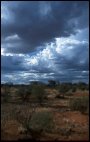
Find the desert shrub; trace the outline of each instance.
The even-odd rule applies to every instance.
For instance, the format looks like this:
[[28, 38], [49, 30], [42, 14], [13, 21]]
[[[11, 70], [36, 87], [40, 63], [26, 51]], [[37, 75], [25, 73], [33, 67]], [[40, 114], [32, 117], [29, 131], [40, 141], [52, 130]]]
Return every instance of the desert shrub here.
[[40, 131], [40, 130], [44, 131], [48, 131], [47, 132], [52, 130], [54, 126], [52, 114], [49, 112], [37, 112], [33, 114], [29, 122], [28, 123], [28, 129], [35, 131]]
[[35, 86], [33, 86], [32, 91], [32, 95], [35, 96], [35, 97], [38, 101], [41, 106], [43, 101], [44, 100], [45, 94], [45, 92], [43, 86], [37, 85]]
[[20, 110], [15, 110], [14, 113], [14, 117], [18, 122], [22, 124], [24, 128], [28, 128], [28, 124], [30, 120], [33, 113], [31, 112], [28, 111], [30, 110], [23, 110], [23, 111], [19, 109]]
[[66, 84], [61, 84], [58, 89], [58, 90], [64, 99], [66, 92], [67, 92], [71, 89], [70, 85]]
[[79, 90], [84, 90], [82, 91], [87, 90], [88, 86], [89, 85], [83, 82], [79, 82], [77, 85], [77, 86]]
[[88, 110], [89, 104], [89, 97], [87, 96], [86, 96], [79, 98], [75, 98], [71, 100], [70, 99], [69, 105], [71, 109], [72, 110], [77, 110], [83, 113], [84, 113]]
[[72, 92], [68, 92], [64, 95], [68, 96], [72, 96], [74, 94]]
[[3, 92], [1, 92], [1, 101], [4, 103], [8, 102], [10, 99], [10, 90], [6, 87], [5, 87]]
[[5, 95], [2, 100], [2, 102], [8, 103], [10, 98], [10, 96], [9, 95]]
[[72, 87], [72, 92], [76, 92], [76, 87]]
[[29, 99], [30, 94], [31, 96], [31, 90], [26, 88], [27, 87], [20, 87], [17, 91], [16, 93], [18, 97], [19, 96], [22, 101], [22, 102], [30, 100]]
[[58, 96], [57, 94], [55, 98], [61, 99], [65, 99], [65, 96], [63, 95], [58, 94]]

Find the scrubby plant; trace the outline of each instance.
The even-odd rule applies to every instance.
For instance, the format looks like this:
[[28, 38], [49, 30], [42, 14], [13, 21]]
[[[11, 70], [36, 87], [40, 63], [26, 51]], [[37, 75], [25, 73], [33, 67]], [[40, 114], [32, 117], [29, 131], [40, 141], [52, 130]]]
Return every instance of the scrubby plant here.
[[64, 95], [68, 96], [72, 96], [74, 94], [72, 92], [68, 92]]
[[27, 102], [29, 99], [30, 94], [31, 96], [31, 90], [25, 87], [20, 87], [17, 91], [16, 93], [18, 97], [19, 96], [22, 101], [23, 102]]
[[60, 94], [58, 97], [61, 98], [65, 98], [66, 91], [67, 93], [70, 89], [70, 86], [67, 84], [61, 84], [58, 89], [58, 90]]
[[33, 131], [44, 131], [48, 132], [52, 131], [52, 130], [54, 126], [52, 113], [48, 112], [37, 112], [33, 114], [30, 121], [29, 121], [28, 125], [28, 129], [32, 130]]
[[7, 103], [9, 101], [10, 97], [10, 91], [8, 87], [7, 89], [6, 85], [3, 92], [1, 92], [1, 100], [3, 103]]
[[48, 112], [40, 112], [32, 111], [32, 113], [27, 112], [29, 113], [25, 115], [20, 112], [18, 112], [16, 118], [18, 122], [20, 122], [25, 130], [24, 133], [30, 134], [32, 137], [32, 138], [37, 139], [42, 133], [43, 132], [52, 132], [52, 131], [54, 127], [53, 117], [52, 113]]
[[57, 94], [55, 98], [62, 99], [64, 99], [64, 95]]
[[89, 85], [83, 82], [79, 82], [77, 85], [77, 88], [80, 90], [84, 90], [82, 91], [87, 90], [88, 86]]
[[72, 92], [76, 92], [76, 87], [74, 85], [72, 88]]
[[38, 101], [41, 106], [43, 101], [44, 100], [45, 94], [45, 92], [43, 86], [37, 85], [35, 86], [33, 86], [32, 91], [32, 95], [35, 96], [35, 97]]
[[81, 112], [84, 113], [88, 110], [89, 104], [89, 97], [88, 96], [84, 96], [79, 98], [70, 99], [69, 104], [69, 105], [71, 109], [72, 110], [76, 110]]

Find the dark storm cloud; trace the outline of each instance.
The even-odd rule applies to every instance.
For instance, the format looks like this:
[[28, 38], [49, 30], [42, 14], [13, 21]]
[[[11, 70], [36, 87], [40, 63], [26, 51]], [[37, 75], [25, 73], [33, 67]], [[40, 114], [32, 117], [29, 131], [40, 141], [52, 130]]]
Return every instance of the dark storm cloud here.
[[1, 59], [1, 71], [4, 72], [9, 73], [15, 71], [26, 71], [27, 70], [23, 64], [23, 58], [21, 58], [17, 56], [16, 57], [14, 56], [3, 56], [2, 54]]
[[[42, 69], [43, 62], [41, 66], [39, 65], [41, 64], [37, 65], [29, 64], [28, 66], [27, 61], [25, 61], [26, 56], [25, 58], [25, 56], [21, 56], [15, 55], [12, 56], [8, 55], [10, 56], [1, 55], [1, 69], [2, 73], [9, 73], [13, 72], [11, 73], [16, 72], [14, 73], [18, 72], [16, 73], [21, 72], [27, 72], [28, 70], [29, 73], [33, 73], [40, 74], [38, 73], [42, 74], [47, 73], [47, 74], [52, 72], [52, 69], [49, 68], [45, 65]], [[28, 58], [30, 58], [29, 56]]]
[[36, 2], [30, 1], [2, 1], [1, 22], [1, 35], [2, 33], [1, 41], [1, 67], [2, 75], [1, 77], [2, 81], [11, 81], [15, 83], [26, 83], [35, 80], [46, 81], [50, 79], [62, 81], [83, 81], [87, 82], [89, 74], [88, 70], [89, 70], [89, 46], [88, 42], [89, 36], [88, 30], [89, 32], [89, 10], [87, 1], [56, 1], [52, 2], [48, 1], [34, 1]]
[[[86, 28], [88, 25], [88, 2], [80, 2], [76, 1], [64, 2], [52, 2], [41, 1], [37, 2], [26, 2], [24, 1], [20, 2], [7, 2], [6, 6], [12, 15], [12, 16], [9, 22], [3, 23], [2, 21], [2, 38], [12, 35], [16, 33], [22, 40], [20, 48], [15, 46], [13, 49], [9, 47], [6, 48], [7, 52], [16, 53], [26, 53], [30, 52], [36, 48], [54, 40], [54, 38], [59, 37], [63, 37], [68, 36], [77, 32], [77, 28], [78, 29]], [[3, 5], [5, 5], [5, 2], [3, 2]]]

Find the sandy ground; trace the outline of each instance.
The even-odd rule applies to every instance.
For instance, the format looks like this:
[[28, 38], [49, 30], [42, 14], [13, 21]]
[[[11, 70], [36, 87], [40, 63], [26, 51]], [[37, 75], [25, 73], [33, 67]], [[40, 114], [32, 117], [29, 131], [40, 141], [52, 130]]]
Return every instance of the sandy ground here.
[[[89, 116], [84, 114], [82, 114], [78, 111], [72, 111], [68, 110], [64, 107], [65, 105], [64, 101], [65, 101], [67, 105], [67, 101], [65, 100], [61, 100], [63, 101], [56, 100], [56, 102], [54, 101], [52, 107], [38, 107], [36, 108], [36, 112], [41, 111], [48, 111], [53, 113], [53, 118], [55, 125], [55, 127], [52, 133], [46, 133], [42, 134], [39, 139], [42, 140], [66, 140], [64, 141], [71, 140], [88, 140], [89, 138]], [[23, 115], [28, 115], [31, 111], [32, 113], [32, 107], [31, 109], [30, 104], [24, 105], [23, 103], [22, 105], [16, 104], [2, 104], [1, 107], [1, 136], [2, 140], [17, 140], [21, 138], [25, 138], [26, 136], [27, 135], [20, 133], [20, 129], [24, 129], [22, 125], [15, 119], [15, 112], [20, 111], [21, 111]], [[55, 105], [55, 103], [58, 107], [54, 107]], [[28, 137], [30, 138], [32, 136], [27, 136]], [[61, 106], [62, 103], [62, 107], [60, 107]], [[60, 106], [58, 105], [60, 104]]]

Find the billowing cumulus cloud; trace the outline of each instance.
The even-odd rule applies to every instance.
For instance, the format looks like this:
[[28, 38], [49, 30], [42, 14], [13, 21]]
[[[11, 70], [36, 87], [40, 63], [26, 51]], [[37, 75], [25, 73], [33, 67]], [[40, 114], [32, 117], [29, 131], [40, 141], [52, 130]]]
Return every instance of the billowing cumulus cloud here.
[[1, 2], [1, 35], [2, 33], [1, 42], [1, 55], [2, 53], [1, 59], [2, 81], [11, 81], [16, 83], [23, 82], [27, 82], [31, 80], [38, 80], [45, 81], [49, 79], [53, 79], [61, 81], [83, 81], [88, 82], [88, 76], [89, 52], [88, 38], [89, 38], [88, 33], [89, 29], [88, 20], [89, 16], [88, 6], [88, 2], [82, 1], [75, 1], [67, 2], [59, 1], [53, 2], [48, 1], [26, 2], [27, 1], [19, 2], [21, 1], [15, 2], [16, 1], [10, 2]]
[[[30, 50], [34, 50], [36, 47], [44, 45], [44, 44], [52, 41], [56, 37], [64, 36], [68, 36], [71, 34], [76, 33], [78, 28], [85, 28], [88, 24], [87, 20], [88, 18], [88, 3], [86, 2], [27, 2], [23, 1], [25, 2], [2, 2], [2, 26], [2, 36], [4, 36], [4, 38], [8, 36], [12, 36], [16, 33], [22, 40], [22, 42], [20, 42], [22, 47], [22, 51], [20, 50], [19, 52], [18, 48], [20, 48], [19, 45], [17, 49], [16, 50], [16, 46], [13, 47], [13, 51], [12, 50], [11, 48], [7, 47], [9, 52], [17, 52], [18, 53], [22, 52], [24, 53], [25, 51], [29, 52]], [[5, 24], [3, 21], [6, 21]], [[81, 22], [81, 26], [80, 24]]]

